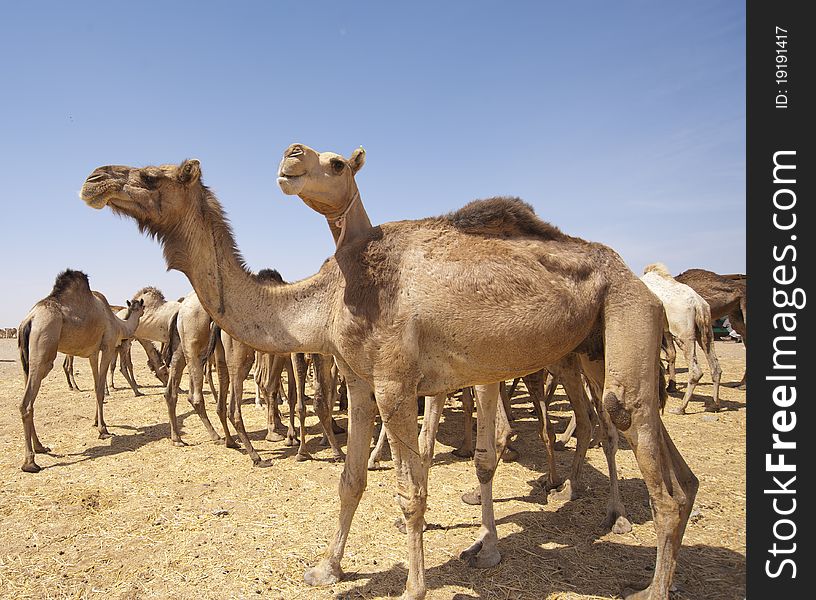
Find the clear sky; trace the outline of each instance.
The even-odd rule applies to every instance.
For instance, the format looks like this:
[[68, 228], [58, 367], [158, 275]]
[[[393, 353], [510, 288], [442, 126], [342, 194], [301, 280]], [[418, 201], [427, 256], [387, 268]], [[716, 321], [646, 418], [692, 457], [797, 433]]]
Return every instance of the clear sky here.
[[180, 272], [167, 273], [158, 244], [138, 233], [135, 223], [85, 206], [76, 195], [85, 177], [100, 164], [157, 164], [200, 158], [204, 181], [216, 192], [234, 224], [237, 242], [252, 269], [276, 266], [289, 281], [314, 273], [334, 248], [324, 219], [278, 189], [274, 177], [283, 150], [293, 141], [347, 155], [363, 144], [368, 162], [356, 178], [373, 223], [429, 216], [452, 210], [477, 197], [517, 195], [566, 232], [613, 246], [638, 274], [648, 262], [664, 261], [674, 273], [696, 266], [727, 273], [745, 271], [745, 3], [732, 1], [420, 2], [357, 2], [5, 2], [0, 23], [0, 171], [2, 195], [0, 326], [16, 326], [33, 303], [49, 293], [56, 273], [67, 267], [84, 270], [112, 303], [121, 303], [140, 287], [154, 284], [174, 299], [192, 288]]

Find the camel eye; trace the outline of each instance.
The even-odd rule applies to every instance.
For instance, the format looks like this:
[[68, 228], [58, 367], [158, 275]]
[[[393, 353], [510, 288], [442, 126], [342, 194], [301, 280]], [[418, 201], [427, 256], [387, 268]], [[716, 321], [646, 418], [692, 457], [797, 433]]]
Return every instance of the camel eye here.
[[338, 159], [335, 159], [331, 161], [332, 169], [337, 173], [341, 173], [345, 166], [344, 162]]

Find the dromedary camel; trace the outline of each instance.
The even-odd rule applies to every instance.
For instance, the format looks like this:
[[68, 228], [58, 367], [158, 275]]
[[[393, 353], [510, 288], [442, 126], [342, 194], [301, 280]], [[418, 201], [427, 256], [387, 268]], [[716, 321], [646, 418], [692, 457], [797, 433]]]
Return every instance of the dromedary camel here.
[[695, 388], [703, 374], [698, 362], [695, 345], [699, 344], [706, 356], [710, 367], [713, 384], [713, 411], [719, 411], [719, 389], [721, 370], [714, 348], [714, 344], [711, 313], [708, 303], [690, 287], [676, 281], [662, 263], [655, 263], [647, 266], [641, 279], [647, 286], [663, 303], [667, 319], [668, 333], [667, 348], [669, 381], [676, 381], [675, 368], [675, 353], [672, 338], [678, 342], [684, 352], [689, 370], [688, 383], [681, 406], [669, 410], [675, 414], [684, 414]]
[[[635, 454], [649, 492], [657, 536], [657, 559], [650, 587], [630, 594], [629, 599], [667, 599], [679, 547], [699, 483], [677, 450], [660, 420], [661, 390], [659, 358], [663, 313], [660, 303], [610, 248], [569, 236], [539, 219], [521, 201], [498, 198], [474, 203], [443, 217], [383, 224], [366, 237], [342, 247], [315, 275], [290, 285], [259, 284], [245, 267], [219, 201], [202, 183], [199, 161], [187, 160], [178, 165], [152, 167], [103, 166], [91, 172], [82, 187], [81, 198], [94, 209], [110, 206], [114, 212], [134, 218], [142, 229], [161, 240], [168, 267], [186, 273], [204, 307], [225, 332], [264, 352], [312, 352], [335, 355], [349, 387], [348, 454], [340, 481], [340, 524], [321, 562], [305, 574], [308, 584], [331, 584], [342, 578], [341, 562], [351, 523], [367, 480], [366, 462], [377, 408], [383, 416], [396, 467], [398, 500], [407, 524], [409, 557], [406, 598], [423, 598], [426, 592], [422, 540], [430, 458], [423, 435], [435, 438], [435, 431], [416, 432], [418, 395], [435, 396], [476, 383], [479, 415], [475, 461], [482, 494], [482, 528], [476, 542], [460, 555], [470, 565], [489, 568], [500, 561], [492, 498], [492, 478], [497, 462], [494, 427], [499, 381], [533, 372], [574, 350], [580, 353], [585, 376], [603, 387], [603, 404], [615, 425], [624, 432]], [[291, 152], [278, 183], [289, 195], [313, 189], [312, 197], [319, 198], [321, 182], [301, 177], [309, 169], [304, 152]], [[338, 157], [329, 166], [337, 176], [356, 165]]]
[[[710, 271], [702, 269], [690, 269], [675, 277], [677, 281], [691, 287], [696, 292], [709, 304], [712, 321], [727, 316], [734, 330], [741, 335], [743, 344], [747, 344], [747, 282], [744, 275], [732, 275], [722, 276]], [[744, 390], [746, 379], [745, 371], [737, 386]]]
[[[340, 177], [333, 173], [332, 160], [344, 160], [342, 156], [329, 152], [320, 155], [313, 149], [299, 143], [288, 147], [280, 166], [281, 171], [291, 153], [297, 152], [296, 156], [310, 156], [311, 169], [300, 176], [331, 183], [322, 187], [320, 197], [314, 197], [307, 191], [298, 195], [303, 202], [326, 219], [337, 249], [373, 234], [374, 230], [353, 177], [365, 164], [365, 152], [361, 147], [355, 150], [348, 161], [355, 169], [345, 169]], [[581, 468], [591, 439], [591, 407], [584, 391], [579, 363], [575, 355], [568, 355], [549, 368], [561, 377], [570, 402], [576, 415], [577, 445], [569, 475], [563, 482], [559, 479], [556, 471], [554, 430], [547, 415], [548, 409], [544, 394], [542, 371], [525, 375], [524, 380], [530, 394], [541, 425], [539, 433], [545, 445], [548, 458], [547, 488], [553, 500], [572, 500], [582, 488], [580, 480]], [[614, 456], [617, 443], [604, 442], [609, 467], [612, 492], [605, 524], [617, 533], [624, 533], [631, 530], [618, 490]], [[473, 396], [469, 388], [464, 388], [462, 396], [465, 435], [462, 446], [453, 452], [458, 456], [473, 457], [472, 428]], [[496, 429], [500, 450], [508, 445], [512, 431], [509, 422], [510, 398], [503, 388], [502, 403], [498, 405]], [[386, 428], [382, 427], [379, 439], [369, 457], [368, 470], [376, 469], [384, 447]], [[481, 499], [478, 489], [464, 493], [462, 500], [470, 504], [479, 504]], [[438, 404], [432, 414], [440, 415], [444, 406], [445, 394], [430, 400]], [[354, 191], [349, 201], [349, 189]]]
[[140, 301], [128, 302], [128, 313], [124, 321], [115, 316], [103, 295], [90, 290], [87, 274], [68, 269], [57, 276], [51, 293], [33, 307], [20, 324], [18, 344], [25, 381], [25, 388], [20, 407], [25, 437], [25, 458], [22, 471], [36, 473], [42, 469], [35, 463], [35, 453], [46, 453], [51, 451], [42, 445], [36, 433], [34, 422], [34, 403], [42, 380], [51, 370], [58, 351], [75, 356], [89, 358], [95, 384], [96, 402], [96, 419], [94, 425], [98, 427], [100, 440], [110, 436], [103, 417], [104, 388], [106, 373], [115, 348], [122, 339], [132, 336], [144, 311], [144, 304]]

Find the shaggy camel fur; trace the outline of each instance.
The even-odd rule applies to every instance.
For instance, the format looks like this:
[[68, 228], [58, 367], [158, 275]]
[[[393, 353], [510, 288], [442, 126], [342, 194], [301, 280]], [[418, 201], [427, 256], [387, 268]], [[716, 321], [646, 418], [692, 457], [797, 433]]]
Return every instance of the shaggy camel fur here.
[[69, 355], [89, 358], [95, 384], [96, 400], [96, 418], [94, 424], [98, 428], [100, 440], [110, 436], [103, 417], [104, 388], [106, 373], [115, 349], [122, 339], [132, 336], [144, 311], [144, 304], [140, 301], [128, 302], [128, 312], [124, 321], [115, 316], [103, 294], [90, 291], [87, 274], [69, 269], [59, 274], [49, 295], [34, 306], [21, 323], [18, 344], [25, 381], [25, 388], [20, 407], [25, 437], [25, 458], [22, 471], [36, 473], [42, 469], [35, 463], [35, 453], [46, 453], [51, 451], [42, 445], [36, 433], [34, 422], [34, 403], [42, 380], [52, 368], [58, 351]]
[[[396, 466], [398, 502], [406, 520], [409, 554], [406, 598], [423, 598], [426, 592], [422, 540], [432, 442], [437, 431], [425, 430], [425, 423], [438, 423], [438, 418], [426, 418], [418, 440], [416, 396], [435, 396], [476, 383], [479, 415], [475, 461], [482, 494], [482, 528], [475, 543], [460, 555], [470, 565], [489, 568], [500, 561], [492, 498], [492, 479], [497, 460], [494, 427], [499, 386], [496, 382], [533, 372], [573, 351], [580, 353], [584, 374], [603, 389], [603, 404], [615, 425], [627, 435], [649, 492], [657, 536], [657, 555], [652, 582], [647, 589], [631, 593], [630, 599], [666, 600], [685, 528], [699, 483], [673, 444], [660, 419], [661, 393], [659, 350], [662, 333], [662, 306], [611, 248], [569, 236], [539, 219], [520, 200], [498, 199], [476, 202], [444, 217], [384, 224], [374, 229], [371, 235], [343, 246], [313, 276], [289, 285], [259, 284], [245, 267], [219, 201], [201, 182], [200, 162], [188, 159], [180, 164], [146, 167], [106, 166], [95, 169], [82, 185], [81, 198], [94, 209], [110, 206], [115, 213], [128, 216], [162, 243], [168, 267], [185, 272], [206, 310], [225, 332], [260, 350], [277, 353], [312, 352], [335, 356], [349, 388], [348, 454], [340, 481], [340, 516], [338, 528], [320, 564], [306, 572], [307, 583], [326, 586], [342, 578], [341, 562], [352, 520], [367, 481], [366, 465], [377, 407], [383, 417]], [[282, 167], [279, 182], [284, 192], [319, 199], [321, 181], [307, 176], [311, 162], [323, 159], [293, 146]], [[360, 166], [336, 156], [326, 165], [328, 172], [347, 181], [349, 202], [357, 191], [351, 174]]]
[[[548, 474], [547, 487], [553, 500], [572, 500], [582, 488], [580, 481], [581, 467], [590, 444], [592, 408], [584, 391], [580, 367], [576, 358], [567, 356], [550, 368], [562, 378], [577, 421], [577, 446], [569, 476], [562, 483], [556, 472], [554, 431], [547, 415], [547, 404], [544, 400], [543, 373], [539, 372], [524, 377], [541, 425], [540, 435], [546, 447], [548, 458]], [[326, 218], [337, 248], [354, 242], [372, 234], [373, 228], [358, 189], [349, 201], [346, 191], [353, 186], [328, 172], [321, 179], [335, 183], [341, 192], [332, 195], [326, 185], [318, 200], [306, 195], [301, 197], [305, 204]], [[604, 444], [609, 465], [612, 492], [605, 524], [618, 533], [631, 531], [631, 525], [625, 516], [625, 510], [619, 496], [614, 459], [615, 444], [608, 442]], [[502, 403], [498, 405], [496, 429], [500, 455], [506, 460], [513, 460], [519, 455], [508, 447], [512, 430], [509, 423], [510, 411], [510, 398], [502, 381], [500, 388]], [[464, 420], [464, 444], [453, 453], [461, 457], [473, 457], [472, 423], [473, 395], [469, 387], [462, 392]], [[379, 438], [369, 457], [367, 469], [372, 470], [378, 467], [385, 443], [386, 428], [382, 427]], [[360, 148], [353, 152], [349, 162], [355, 166], [354, 171], [358, 172], [365, 162], [365, 151]], [[481, 499], [478, 488], [464, 494], [462, 498], [466, 503], [479, 504]], [[313, 162], [319, 169], [322, 164], [331, 169], [332, 160], [339, 155], [324, 152], [326, 156]], [[441, 414], [445, 399], [444, 395], [431, 400], [438, 405], [431, 414]], [[303, 155], [317, 155], [314, 149], [301, 145], [295, 145]], [[309, 173], [312, 179], [320, 177], [321, 173]], [[280, 169], [287, 159], [285, 154]], [[348, 177], [354, 175], [349, 168]]]
[[[712, 321], [727, 316], [734, 330], [742, 336], [743, 345], [747, 343], [747, 281], [744, 275], [732, 275], [722, 276], [710, 271], [699, 269], [690, 269], [675, 277], [677, 281], [691, 287], [696, 292], [709, 304]], [[737, 386], [744, 390], [746, 378], [745, 371]]]
[[719, 411], [719, 387], [721, 375], [721, 369], [714, 349], [711, 313], [708, 303], [690, 287], [676, 281], [662, 263], [655, 263], [647, 266], [641, 279], [647, 286], [662, 302], [666, 313], [668, 331], [667, 346], [669, 381], [676, 381], [673, 340], [677, 341], [684, 352], [689, 368], [688, 383], [681, 406], [670, 410], [673, 414], [684, 414], [695, 388], [703, 374], [698, 362], [695, 345], [699, 344], [706, 356], [710, 367], [713, 384], [713, 411]]

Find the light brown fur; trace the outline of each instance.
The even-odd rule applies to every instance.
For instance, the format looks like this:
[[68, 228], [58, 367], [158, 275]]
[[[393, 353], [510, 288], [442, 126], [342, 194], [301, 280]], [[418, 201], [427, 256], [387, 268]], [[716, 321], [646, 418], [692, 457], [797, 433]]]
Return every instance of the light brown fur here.
[[432, 396], [476, 384], [479, 419], [475, 463], [481, 485], [483, 526], [477, 541], [461, 555], [472, 566], [494, 566], [500, 558], [492, 501], [492, 477], [497, 461], [494, 425], [499, 381], [532, 372], [576, 349], [593, 330], [603, 328], [605, 361], [582, 365], [588, 378], [603, 387], [603, 402], [616, 426], [623, 429], [641, 468], [653, 505], [658, 549], [654, 578], [648, 589], [631, 594], [632, 599], [666, 600], [683, 533], [699, 484], [669, 438], [659, 416], [659, 346], [662, 333], [662, 307], [610, 248], [573, 238], [546, 239], [534, 236], [520, 239], [466, 233], [444, 218], [382, 224], [367, 235], [341, 246], [316, 275], [291, 285], [273, 286], [256, 282], [244, 266], [219, 202], [200, 182], [200, 163], [191, 159], [180, 164], [141, 168], [110, 166], [97, 168], [84, 183], [81, 196], [93, 208], [109, 206], [161, 240], [168, 266], [185, 272], [210, 316], [229, 334], [260, 350], [277, 353], [298, 351], [334, 354], [349, 386], [349, 452], [340, 484], [340, 523], [322, 561], [305, 575], [310, 584], [331, 584], [343, 576], [340, 564], [354, 513], [367, 482], [366, 465], [376, 406], [383, 417], [398, 476], [397, 495], [406, 523], [409, 553], [406, 599], [426, 596], [422, 535], [430, 460], [425, 439], [416, 437], [417, 395]]
[[35, 453], [46, 453], [51, 451], [42, 445], [36, 433], [34, 422], [34, 403], [42, 380], [53, 367], [57, 352], [89, 359], [94, 380], [96, 397], [96, 415], [94, 426], [98, 427], [100, 440], [110, 436], [103, 417], [105, 377], [115, 349], [121, 340], [132, 336], [144, 311], [144, 304], [140, 301], [128, 302], [129, 310], [124, 321], [115, 316], [103, 294], [90, 291], [87, 275], [78, 271], [66, 270], [57, 277], [51, 294], [36, 304], [21, 322], [18, 344], [25, 380], [25, 388], [20, 407], [25, 439], [25, 457], [22, 470], [35, 473], [42, 469], [35, 463]]

